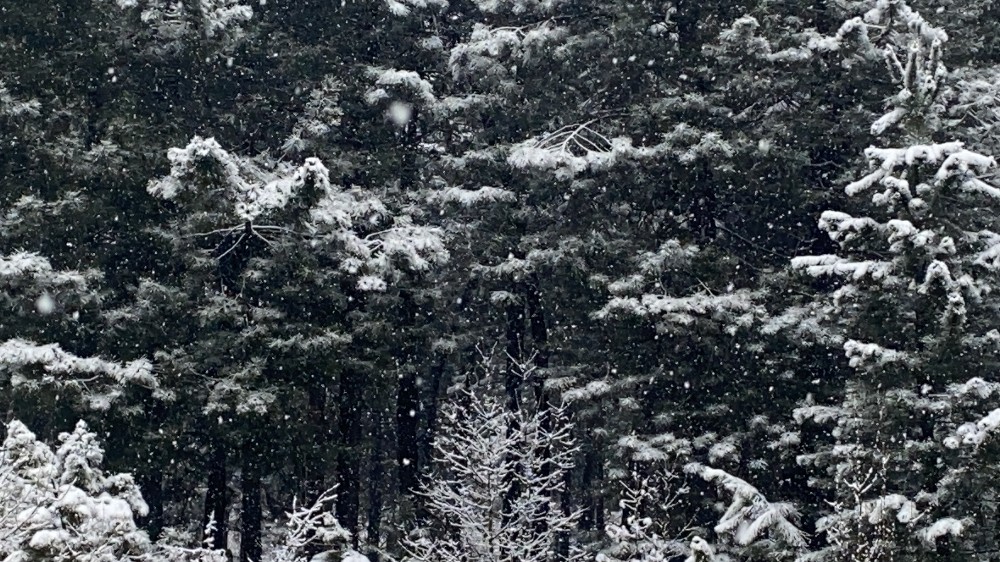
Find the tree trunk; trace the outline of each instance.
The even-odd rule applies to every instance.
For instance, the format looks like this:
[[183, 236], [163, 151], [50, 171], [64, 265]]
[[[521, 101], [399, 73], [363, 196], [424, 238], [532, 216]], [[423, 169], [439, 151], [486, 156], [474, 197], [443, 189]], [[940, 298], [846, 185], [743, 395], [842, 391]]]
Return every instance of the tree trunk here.
[[221, 549], [227, 549], [228, 543], [228, 498], [227, 487], [228, 483], [227, 464], [227, 454], [224, 442], [220, 439], [213, 439], [210, 446], [207, 488], [205, 500], [205, 513], [203, 523], [203, 529], [207, 528], [211, 520], [214, 526], [210, 534], [202, 538], [210, 541], [214, 548]]
[[[512, 414], [508, 431], [508, 435], [513, 435], [520, 431], [518, 416], [520, 415], [519, 392], [523, 377], [523, 367], [521, 355], [524, 325], [523, 305], [519, 302], [510, 302], [506, 308], [506, 344], [507, 364], [505, 376], [505, 389], [507, 397], [507, 408]], [[523, 469], [521, 462], [521, 453], [515, 449], [508, 452], [509, 458], [513, 461], [514, 473], [505, 476], [503, 484], [505, 492], [502, 504], [502, 523], [507, 524], [512, 516], [513, 506], [517, 498], [521, 493], [518, 475]], [[514, 291], [515, 296], [520, 292]]]
[[158, 540], [163, 527], [163, 475], [162, 466], [159, 462], [153, 461], [143, 476], [140, 485], [143, 497], [149, 509], [148, 514], [145, 519], [144, 526], [152, 542]]
[[433, 442], [438, 426], [438, 399], [440, 394], [446, 367], [447, 358], [443, 355], [435, 363], [431, 369], [430, 376], [430, 384], [425, 396], [422, 408], [424, 412], [425, 423], [423, 429], [419, 434], [418, 443], [418, 456], [421, 464], [429, 462], [433, 455]]
[[[550, 354], [547, 325], [541, 298], [540, 280], [537, 273], [532, 273], [526, 292], [526, 303], [532, 342], [534, 374], [533, 385], [539, 419], [542, 430], [547, 433], [554, 432], [558, 422], [551, 395], [545, 388], [546, 370], [549, 366]], [[543, 477], [551, 475], [556, 468], [551, 461], [551, 447], [547, 442], [543, 442], [540, 449], [537, 453], [540, 458], [545, 459], [541, 467]], [[561, 510], [568, 516], [571, 510], [570, 497], [571, 474], [568, 470], [565, 476], [564, 487], [560, 501]], [[569, 554], [569, 536], [564, 532], [557, 537], [555, 548], [557, 559], [566, 560]], [[547, 532], [545, 520], [550, 504], [539, 506], [542, 511], [536, 525], [536, 532], [540, 534]]]
[[343, 528], [351, 533], [353, 546], [357, 549], [358, 541], [360, 498], [360, 458], [359, 451], [362, 434], [362, 377], [354, 368], [347, 368], [341, 373], [339, 404], [339, 417], [338, 424], [340, 439], [340, 445], [338, 455], [338, 480], [339, 484], [336, 508], [336, 515]]
[[[382, 508], [383, 510], [384, 448], [385, 436], [383, 431], [380, 413], [376, 412], [374, 423], [374, 441], [372, 445], [370, 463], [371, 467], [368, 482], [368, 506], [367, 541], [369, 545], [378, 546], [380, 542]], [[367, 554], [371, 562], [377, 562], [377, 553], [373, 550]]]
[[397, 459], [400, 489], [401, 493], [409, 495], [416, 490], [418, 482], [418, 455], [419, 451], [417, 438], [419, 421], [418, 411], [419, 405], [419, 391], [417, 383], [417, 373], [413, 370], [407, 368], [400, 378], [397, 400], [396, 416], [397, 428]]
[[419, 393], [417, 377], [418, 371], [413, 363], [417, 353], [416, 347], [413, 343], [413, 331], [416, 326], [417, 306], [408, 290], [403, 292], [399, 319], [406, 342], [403, 346], [399, 365], [400, 373], [396, 402], [397, 468], [400, 492], [409, 496], [417, 489], [419, 471], [418, 466]]
[[586, 496], [584, 500], [586, 504], [580, 522], [580, 527], [585, 531], [593, 530], [602, 531], [604, 527], [603, 498], [603, 460], [600, 454], [596, 436], [591, 436], [591, 444], [584, 456], [581, 490], [585, 491]]
[[325, 484], [326, 469], [325, 462], [325, 449], [328, 442], [327, 419], [327, 397], [326, 388], [318, 376], [308, 384], [308, 413], [307, 417], [310, 425], [309, 429], [313, 437], [308, 446], [305, 462], [304, 493], [306, 500], [306, 505], [312, 505], [326, 489]]
[[[505, 337], [506, 341], [505, 351], [507, 355], [506, 359], [505, 386], [508, 410], [512, 412], [520, 411], [519, 394], [520, 388], [523, 381], [523, 367], [522, 358], [524, 322], [523, 305], [519, 302], [508, 303], [505, 311], [506, 321]], [[518, 290], [513, 293], [518, 296]]]
[[255, 437], [249, 437], [244, 443], [242, 453], [242, 472], [241, 483], [242, 505], [240, 550], [239, 562], [260, 562], [262, 554], [262, 539], [261, 534], [262, 514], [261, 491], [261, 470], [259, 452], [259, 445], [255, 441]]

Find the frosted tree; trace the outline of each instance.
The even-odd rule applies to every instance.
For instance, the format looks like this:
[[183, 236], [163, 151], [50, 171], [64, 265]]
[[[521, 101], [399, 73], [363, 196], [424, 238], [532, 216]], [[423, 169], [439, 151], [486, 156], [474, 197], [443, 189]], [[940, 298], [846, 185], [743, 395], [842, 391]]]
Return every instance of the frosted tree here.
[[[714, 560], [716, 555], [746, 560], [793, 560], [803, 552], [808, 536], [799, 528], [799, 510], [788, 502], [772, 502], [755, 486], [723, 470], [683, 460], [691, 454], [691, 442], [681, 442], [672, 456], [664, 452], [670, 448], [663, 437], [644, 443], [634, 437], [628, 445], [635, 451], [632, 457], [645, 459], [633, 463], [633, 472], [623, 478], [620, 500], [621, 520], [606, 527], [609, 545], [597, 558], [607, 562], [625, 561], [664, 562], [682, 556], [697, 559], [706, 556]], [[695, 499], [696, 491], [705, 493], [697, 484], [697, 480], [716, 485], [722, 499], [730, 503], [710, 503], [703, 506]], [[716, 520], [711, 529], [699, 527], [696, 521]], [[711, 537], [711, 545], [703, 537]], [[696, 514], [691, 516], [693, 506]]]
[[[420, 492], [424, 499], [428, 516], [404, 541], [410, 561], [457, 561], [470, 559], [481, 561], [558, 560], [557, 538], [574, 527], [579, 514], [562, 510], [556, 498], [564, 485], [564, 472], [572, 467], [574, 445], [569, 424], [561, 424], [551, 431], [536, 412], [525, 410], [511, 411], [484, 387], [460, 391], [444, 409], [444, 424], [434, 443], [434, 469]], [[575, 552], [569, 559], [581, 559]]]
[[720, 545], [717, 550], [732, 551], [740, 557], [765, 560], [795, 559], [807, 545], [807, 536], [799, 527], [797, 521], [799, 514], [798, 509], [788, 502], [770, 502], [760, 490], [746, 481], [725, 471], [691, 462], [685, 470], [715, 485], [732, 499], [713, 529], [718, 536]]
[[237, 0], [199, 0], [191, 2], [172, 0], [127, 0], [118, 3], [124, 12], [137, 11], [141, 22], [140, 29], [147, 30], [152, 37], [149, 47], [153, 53], [160, 55], [177, 54], [201, 44], [213, 47], [223, 52], [231, 51], [244, 39], [246, 32], [244, 26], [253, 18], [253, 10], [248, 3]]
[[864, 555], [864, 560], [919, 559], [929, 551], [949, 552], [949, 540], [966, 533], [968, 519], [982, 512], [954, 500], [954, 492], [970, 468], [944, 452], [942, 440], [954, 423], [946, 413], [952, 408], [955, 387], [992, 363], [989, 335], [997, 306], [991, 290], [998, 280], [990, 257], [995, 253], [997, 225], [992, 211], [1000, 191], [983, 179], [997, 165], [992, 158], [966, 149], [960, 142], [933, 142], [942, 135], [940, 93], [947, 75], [940, 55], [947, 36], [902, 2], [879, 2], [864, 18], [865, 25], [901, 26], [905, 29], [883, 50], [898, 91], [885, 115], [874, 122], [871, 133], [888, 138], [891, 148], [869, 147], [865, 152], [870, 168], [864, 176], [844, 187], [848, 197], [868, 199], [856, 205], [857, 212], [824, 211], [818, 225], [840, 249], [834, 254], [794, 258], [792, 267], [810, 276], [831, 278], [836, 286], [820, 309], [838, 335], [850, 374], [843, 391], [834, 404], [806, 403], [795, 414], [800, 421], [835, 425], [832, 444], [799, 457], [802, 464], [824, 469], [822, 479], [835, 495], [834, 509], [818, 526], [827, 533], [829, 548], [814, 555], [822, 559]]
[[34, 560], [108, 562], [122, 560], [137, 560], [150, 549], [147, 535], [136, 527], [133, 517], [145, 515], [147, 508], [135, 484], [128, 474], [106, 474], [99, 468], [104, 455], [94, 436], [82, 421], [72, 433], [60, 434], [61, 445], [54, 452], [19, 422], [13, 421], [6, 426], [7, 434], [0, 457], [0, 554], [7, 560]]
[[682, 522], [672, 526], [679, 518], [675, 517], [690, 488], [685, 485], [678, 473], [670, 471], [665, 463], [655, 463], [653, 470], [636, 470], [622, 479], [619, 503], [621, 513], [619, 522], [607, 524], [605, 529], [609, 544], [597, 557], [599, 562], [635, 561], [640, 562], [664, 562], [675, 556], [690, 554], [689, 549], [683, 537], [689, 531]]
[[0, 455], [0, 555], [10, 561], [50, 560], [56, 562], [221, 562], [226, 559], [222, 551], [196, 547], [188, 547], [167, 541], [152, 543], [145, 532], [137, 527], [136, 518], [147, 515], [148, 509], [130, 473], [110, 474], [101, 468], [104, 452], [94, 433], [81, 420], [73, 431], [59, 435], [59, 445], [54, 451], [17, 420], [6, 424], [6, 435]]
[[336, 498], [335, 489], [330, 489], [320, 495], [311, 506], [299, 506], [295, 500], [290, 511], [286, 515], [287, 519], [282, 526], [284, 534], [265, 559], [269, 562], [303, 562], [320, 557], [328, 560], [339, 554], [342, 560], [353, 562], [364, 562], [367, 558], [347, 547], [351, 537], [350, 533], [343, 528], [330, 510], [330, 505]]

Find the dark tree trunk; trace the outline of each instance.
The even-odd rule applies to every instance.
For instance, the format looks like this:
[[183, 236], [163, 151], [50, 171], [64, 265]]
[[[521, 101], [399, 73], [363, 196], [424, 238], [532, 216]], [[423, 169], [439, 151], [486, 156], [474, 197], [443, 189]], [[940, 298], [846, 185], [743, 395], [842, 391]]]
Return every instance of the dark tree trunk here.
[[418, 412], [419, 404], [419, 392], [416, 373], [408, 369], [400, 376], [396, 411], [397, 433], [397, 457], [400, 491], [405, 494], [412, 494], [416, 489], [418, 481], [418, 461], [419, 447], [417, 439], [419, 420]]
[[[407, 341], [403, 347], [399, 366], [400, 374], [396, 404], [397, 469], [401, 494], [411, 495], [417, 488], [419, 471], [418, 464], [419, 447], [417, 438], [419, 426], [419, 390], [417, 378], [418, 370], [413, 363], [417, 353], [416, 347], [413, 342], [413, 334], [405, 334]], [[403, 290], [400, 317], [401, 329], [405, 332], [411, 332], [416, 328], [417, 306], [409, 292]]]
[[338, 454], [338, 480], [339, 484], [336, 508], [336, 515], [343, 528], [351, 533], [353, 545], [357, 549], [358, 541], [360, 498], [360, 446], [362, 434], [362, 379], [360, 373], [352, 368], [347, 368], [341, 373], [338, 423], [340, 439], [340, 446]]
[[325, 484], [326, 467], [325, 458], [325, 447], [328, 442], [327, 397], [326, 387], [318, 377], [308, 384], [308, 420], [310, 425], [309, 430], [312, 434], [313, 438], [309, 444], [305, 461], [304, 494], [308, 505], [312, 505], [326, 489]]
[[214, 548], [226, 549], [228, 544], [228, 499], [227, 487], [228, 483], [227, 462], [227, 454], [224, 442], [220, 439], [214, 439], [210, 446], [207, 488], [205, 500], [205, 513], [203, 523], [203, 529], [207, 527], [210, 521], [214, 521], [214, 528], [209, 536], [203, 538], [211, 540]]
[[[376, 413], [374, 422], [375, 432], [374, 441], [372, 445], [370, 463], [371, 468], [368, 480], [368, 506], [367, 539], [369, 545], [378, 545], [380, 541], [382, 511], [383, 507], [384, 463], [384, 448], [385, 436], [382, 429], [381, 414]], [[377, 553], [370, 552], [368, 555], [370, 560], [375, 561]]]
[[694, 194], [695, 200], [691, 203], [690, 222], [692, 233], [706, 243], [716, 238], [717, 232], [716, 218], [718, 213], [717, 208], [717, 197], [715, 189], [712, 183], [712, 172], [706, 163], [696, 167], [694, 185], [701, 186]]
[[259, 446], [251, 436], [244, 443], [242, 453], [242, 467], [241, 484], [242, 506], [240, 552], [239, 562], [260, 562], [262, 553], [262, 544], [261, 529], [262, 519], [261, 482], [262, 478], [259, 451]]
[[163, 475], [161, 464], [155, 460], [150, 465], [143, 477], [140, 485], [143, 497], [150, 511], [144, 520], [144, 526], [152, 542], [158, 540], [163, 528]]
[[447, 359], [442, 355], [431, 368], [429, 386], [425, 395], [422, 408], [425, 420], [423, 431], [419, 433], [418, 444], [418, 457], [422, 463], [430, 462], [433, 455], [433, 442], [438, 426], [438, 398], [440, 394], [446, 366]]
[[[532, 273], [526, 292], [526, 302], [533, 353], [533, 366], [536, 370], [533, 379], [533, 386], [541, 428], [546, 434], [556, 431], [557, 417], [551, 394], [545, 390], [546, 370], [549, 366], [550, 352], [548, 341], [548, 332], [544, 309], [542, 305], [540, 279], [536, 273]], [[541, 466], [542, 476], [551, 475], [556, 468], [550, 460], [552, 453], [550, 444], [543, 441], [537, 454], [545, 460]], [[571, 512], [570, 495], [571, 474], [567, 471], [560, 503], [562, 511], [567, 515]], [[561, 532], [557, 538], [556, 553], [558, 559], [567, 560], [569, 553], [569, 536]], [[539, 517], [536, 527], [536, 532], [543, 533], [547, 531], [544, 517]], [[542, 516], [547, 514], [550, 504], [541, 505]]]
[[[510, 302], [506, 308], [506, 344], [507, 364], [505, 376], [505, 389], [507, 397], [507, 409], [513, 413], [508, 431], [508, 435], [516, 434], [520, 429], [518, 421], [520, 407], [519, 398], [519, 393], [523, 378], [522, 349], [524, 322], [523, 306], [521, 302]], [[502, 504], [502, 519], [505, 524], [510, 520], [516, 499], [521, 493], [520, 484], [517, 473], [521, 472], [521, 453], [515, 449], [509, 452], [514, 467], [514, 473], [505, 476], [504, 488], [505, 492]], [[515, 296], [521, 291], [514, 291]]]
[[[524, 323], [523, 305], [519, 302], [512, 302], [507, 305], [505, 313], [506, 318], [505, 345], [506, 358], [505, 387], [507, 402], [507, 408], [512, 412], [518, 412], [520, 408], [519, 393], [523, 379], [523, 367], [522, 358]], [[515, 296], [520, 292], [514, 292]]]
[[590, 446], [584, 456], [581, 490], [586, 494], [586, 506], [581, 518], [580, 525], [583, 530], [596, 530], [600, 531], [604, 530], [603, 495], [603, 460], [600, 454], [598, 444], [593, 440], [597, 438], [592, 436]]
[[[418, 371], [414, 363], [417, 352], [413, 339], [418, 309], [411, 292], [405, 289], [401, 292], [400, 315], [399, 319], [404, 336], [404, 343], [399, 365], [400, 375], [396, 407], [397, 453], [397, 472], [399, 480], [400, 492], [409, 495], [415, 491], [418, 479], [418, 446], [417, 439], [419, 424], [419, 391], [417, 377]], [[400, 187], [406, 192], [415, 188], [419, 175], [416, 146], [420, 139], [419, 112], [415, 107], [410, 120], [406, 125], [401, 137]]]

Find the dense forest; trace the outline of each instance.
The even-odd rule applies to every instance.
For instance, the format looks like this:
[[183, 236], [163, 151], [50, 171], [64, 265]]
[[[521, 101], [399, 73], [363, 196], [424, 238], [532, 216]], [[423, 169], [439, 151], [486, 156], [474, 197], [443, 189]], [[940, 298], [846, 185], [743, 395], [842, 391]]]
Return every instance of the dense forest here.
[[0, 560], [7, 562], [708, 562], [1000, 561], [1000, 168], [1000, 2], [972, 0], [0, 0], [0, 408]]

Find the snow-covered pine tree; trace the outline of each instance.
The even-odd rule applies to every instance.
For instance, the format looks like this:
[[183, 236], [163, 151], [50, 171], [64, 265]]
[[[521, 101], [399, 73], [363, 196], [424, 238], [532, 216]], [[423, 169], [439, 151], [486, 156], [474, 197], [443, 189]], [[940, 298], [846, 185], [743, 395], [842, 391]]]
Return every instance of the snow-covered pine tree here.
[[852, 212], [824, 211], [818, 224], [839, 247], [835, 254], [796, 257], [791, 265], [809, 276], [831, 278], [834, 289], [822, 299], [819, 313], [842, 346], [848, 369], [844, 390], [834, 396], [819, 396], [804, 403], [794, 414], [799, 421], [834, 425], [831, 443], [809, 443], [799, 463], [816, 468], [816, 483], [830, 492], [833, 509], [817, 523], [828, 542], [809, 559], [920, 560], [935, 556], [960, 556], [993, 546], [988, 534], [974, 531], [978, 524], [993, 528], [987, 510], [956, 500], [955, 491], [974, 469], [967, 461], [947, 453], [942, 440], [955, 428], [951, 412], [959, 383], [991, 369], [989, 337], [998, 310], [992, 288], [998, 281], [991, 261], [997, 239], [995, 209], [1000, 191], [981, 178], [997, 165], [992, 158], [965, 149], [961, 142], [937, 142], [948, 132], [940, 127], [945, 110], [939, 96], [948, 74], [941, 61], [946, 35], [901, 1], [881, 1], [863, 17], [863, 24], [887, 30], [898, 29], [885, 47], [886, 61], [900, 92], [890, 100], [889, 111], [872, 125], [872, 134], [884, 138], [891, 148], [867, 148], [868, 173], [844, 188], [850, 198], [870, 197], [856, 203]]
[[118, 562], [127, 560], [137, 562], [178, 562], [182, 561], [217, 562], [223, 559], [221, 553], [203, 549], [188, 549], [166, 544], [152, 544], [145, 533], [136, 526], [135, 518], [146, 515], [147, 507], [130, 474], [108, 474], [101, 467], [104, 453], [95, 436], [82, 421], [73, 432], [59, 435], [60, 446], [54, 451], [40, 440], [23, 424], [16, 420], [6, 424], [6, 436], [0, 454], [0, 555], [11, 561], [49, 560], [55, 562]]
[[[508, 388], [514, 396], [522, 379], [516, 367], [532, 357], [536, 401], [556, 400], [563, 392], [572, 391], [578, 431], [596, 438], [586, 451], [580, 474], [583, 499], [592, 507], [583, 525], [603, 535], [601, 484], [607, 444], [598, 442], [615, 407], [602, 400], [622, 362], [634, 357], [604, 350], [627, 348], [590, 316], [608, 280], [629, 266], [630, 257], [648, 248], [652, 232], [657, 237], [676, 227], [701, 231], [707, 212], [682, 227], [683, 218], [664, 209], [663, 201], [686, 196], [692, 175], [670, 169], [674, 156], [685, 155], [687, 163], [707, 164], [707, 156], [726, 151], [718, 136], [684, 129], [680, 135], [663, 135], [647, 116], [685, 71], [698, 64], [690, 56], [697, 46], [680, 56], [678, 36], [683, 36], [685, 50], [698, 41], [698, 6], [687, 4], [679, 18], [675, 3], [635, 2], [505, 2], [475, 1], [473, 27], [447, 44], [449, 79], [439, 86], [439, 113], [450, 124], [434, 140], [442, 155], [436, 159], [436, 200], [449, 205], [449, 227], [473, 240], [458, 261], [473, 267], [458, 283], [478, 289], [467, 315], [489, 313], [492, 333], [503, 333], [509, 357]], [[704, 10], [725, 13], [731, 3], [721, 3]]]
[[[368, 294], [382, 292], [406, 271], [425, 271], [448, 258], [437, 229], [420, 226], [404, 211], [389, 208], [376, 193], [332, 185], [325, 165], [311, 157], [299, 168], [261, 156], [250, 159], [226, 151], [213, 139], [195, 138], [185, 147], [170, 150], [171, 174], [150, 183], [149, 193], [171, 203], [169, 227], [158, 230], [173, 246], [178, 274], [170, 285], [147, 278], [136, 289], [136, 302], [112, 313], [120, 329], [159, 330], [168, 321], [174, 337], [160, 344], [159, 358], [164, 370], [175, 374], [178, 415], [185, 412], [194, 420], [208, 453], [209, 491], [205, 511], [217, 520], [216, 544], [224, 544], [228, 508], [224, 493], [232, 458], [239, 452], [243, 513], [240, 558], [254, 561], [260, 557], [261, 483], [266, 474], [261, 452], [277, 447], [290, 447], [290, 458], [301, 458], [306, 472], [305, 495], [316, 495], [326, 473], [324, 460], [331, 454], [328, 396], [339, 377], [340, 434], [338, 515], [356, 542], [361, 478], [358, 448], [366, 409], [366, 356], [358, 344], [352, 353], [329, 354], [329, 349], [370, 337], [364, 302]], [[301, 441], [279, 444], [276, 433], [259, 431], [263, 426], [296, 432]], [[282, 416], [281, 412], [299, 412], [299, 416]]]

